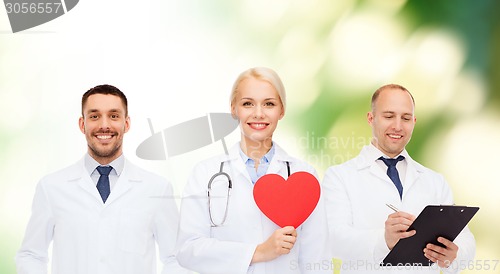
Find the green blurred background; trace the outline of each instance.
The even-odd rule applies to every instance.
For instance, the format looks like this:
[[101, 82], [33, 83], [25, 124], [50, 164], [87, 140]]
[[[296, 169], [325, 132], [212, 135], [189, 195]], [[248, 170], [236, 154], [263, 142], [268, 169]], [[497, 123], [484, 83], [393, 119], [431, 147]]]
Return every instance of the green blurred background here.
[[[291, 153], [308, 161], [316, 167], [321, 179], [327, 166], [341, 163], [355, 156], [370, 141], [371, 131], [366, 122], [370, 96], [377, 87], [387, 83], [398, 83], [408, 88], [415, 96], [417, 123], [408, 151], [417, 161], [443, 174], [453, 190], [457, 204], [481, 206], [481, 210], [469, 225], [477, 240], [476, 267], [462, 273], [500, 273], [500, 217], [500, 177], [496, 158], [500, 153], [500, 2], [492, 0], [429, 0], [409, 1], [399, 0], [343, 1], [321, 0], [188, 0], [110, 1], [82, 0], [71, 12], [48, 23], [20, 33], [12, 34], [6, 13], [0, 10], [0, 218], [0, 273], [15, 273], [13, 257], [20, 245], [29, 216], [35, 185], [42, 176], [77, 161], [86, 150], [84, 137], [77, 128], [81, 95], [92, 86], [104, 83], [116, 85], [129, 96], [132, 127], [125, 140], [125, 154], [134, 162], [169, 178], [174, 185], [176, 194], [180, 194], [194, 162], [222, 152], [222, 145], [216, 144], [160, 162], [146, 161], [135, 157], [135, 148], [151, 134], [146, 118], [151, 118], [155, 131], [213, 112], [229, 112], [228, 96], [233, 81], [242, 70], [255, 66], [270, 66], [280, 74], [288, 93], [288, 110], [274, 138]], [[240, 137], [236, 130], [225, 141], [233, 145]]]

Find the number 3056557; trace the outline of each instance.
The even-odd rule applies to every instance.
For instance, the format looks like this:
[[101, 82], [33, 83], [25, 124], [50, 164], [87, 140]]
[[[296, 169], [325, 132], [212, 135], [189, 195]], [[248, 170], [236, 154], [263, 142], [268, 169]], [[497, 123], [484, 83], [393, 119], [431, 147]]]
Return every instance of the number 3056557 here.
[[5, 6], [8, 14], [12, 13], [19, 14], [43, 14], [58, 13], [62, 7], [62, 3], [29, 3], [23, 2], [25, 3], [6, 3]]

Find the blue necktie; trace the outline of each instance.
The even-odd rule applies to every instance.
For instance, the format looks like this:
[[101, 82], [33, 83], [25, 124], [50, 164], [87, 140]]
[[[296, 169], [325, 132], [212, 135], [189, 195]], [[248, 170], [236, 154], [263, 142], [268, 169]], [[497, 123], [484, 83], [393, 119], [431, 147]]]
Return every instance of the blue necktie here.
[[100, 175], [100, 176], [97, 183], [97, 188], [99, 192], [104, 203], [105, 203], [110, 193], [109, 173], [111, 172], [112, 168], [111, 166], [99, 166], [96, 168]]
[[386, 164], [388, 168], [387, 170], [387, 174], [394, 184], [398, 190], [401, 199], [402, 199], [403, 187], [399, 177], [399, 174], [396, 168], [396, 165], [398, 161], [404, 160], [404, 156], [400, 155], [398, 158], [394, 159], [390, 159], [382, 157], [381, 157], [377, 159], [381, 160]]

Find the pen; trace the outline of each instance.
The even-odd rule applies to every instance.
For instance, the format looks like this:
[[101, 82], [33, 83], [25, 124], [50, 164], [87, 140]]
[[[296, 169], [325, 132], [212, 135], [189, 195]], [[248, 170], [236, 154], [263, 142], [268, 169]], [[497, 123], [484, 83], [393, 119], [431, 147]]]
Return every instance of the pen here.
[[396, 207], [391, 204], [386, 204], [387, 206], [396, 212], [400, 212], [399, 211]]

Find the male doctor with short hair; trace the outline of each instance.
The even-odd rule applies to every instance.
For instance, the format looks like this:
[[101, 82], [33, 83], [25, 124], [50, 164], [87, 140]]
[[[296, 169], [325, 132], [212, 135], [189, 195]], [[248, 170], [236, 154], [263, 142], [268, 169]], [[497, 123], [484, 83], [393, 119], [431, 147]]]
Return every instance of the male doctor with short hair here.
[[53, 241], [52, 274], [156, 274], [156, 243], [159, 247], [160, 259], [164, 265], [162, 273], [187, 273], [178, 264], [173, 252], [177, 233], [178, 213], [173, 196], [172, 186], [163, 178], [140, 168], [127, 161], [122, 152], [122, 143], [124, 135], [130, 128], [126, 96], [117, 88], [110, 85], [100, 85], [89, 90], [82, 96], [82, 116], [79, 120], [80, 129], [87, 139], [88, 153], [78, 162], [66, 168], [44, 177], [38, 184], [33, 202], [32, 213], [22, 245], [16, 256], [17, 274], [47, 273], [48, 251], [49, 244]]
[[[475, 240], [467, 226], [453, 242], [441, 236], [437, 239], [444, 247], [428, 244], [421, 250], [427, 259], [436, 263], [431, 267], [380, 267], [380, 263], [400, 239], [411, 237], [419, 231], [406, 231], [419, 213], [428, 205], [454, 204], [451, 191], [443, 176], [419, 164], [411, 158], [405, 148], [411, 137], [416, 121], [414, 110], [415, 105], [413, 97], [407, 89], [399, 85], [391, 84], [380, 87], [372, 96], [371, 110], [367, 116], [368, 123], [372, 128], [373, 137], [371, 143], [363, 148], [358, 156], [340, 165], [331, 167], [326, 171], [323, 185], [331, 239], [334, 256], [342, 260], [342, 273], [437, 273], [441, 270], [445, 273], [458, 273], [460, 266], [467, 265], [475, 256]], [[399, 180], [395, 178], [393, 171], [388, 174], [389, 168], [396, 168]], [[390, 203], [401, 211], [395, 212], [385, 205]]]

